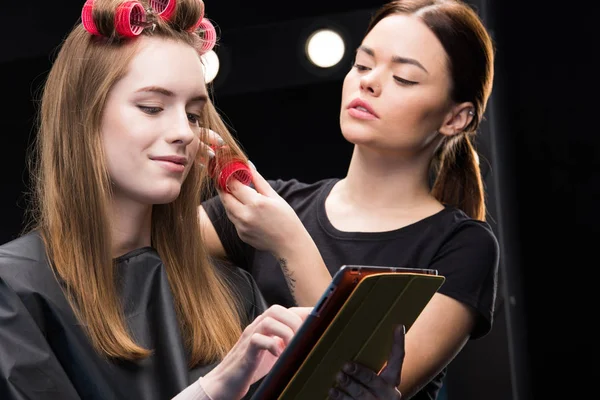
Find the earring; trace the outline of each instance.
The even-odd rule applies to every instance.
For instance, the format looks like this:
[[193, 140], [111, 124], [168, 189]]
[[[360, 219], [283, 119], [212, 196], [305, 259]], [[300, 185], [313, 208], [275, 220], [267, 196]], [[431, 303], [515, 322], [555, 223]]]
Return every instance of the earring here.
[[469, 110], [468, 113], [469, 115], [474, 116], [475, 114], [473, 110]]

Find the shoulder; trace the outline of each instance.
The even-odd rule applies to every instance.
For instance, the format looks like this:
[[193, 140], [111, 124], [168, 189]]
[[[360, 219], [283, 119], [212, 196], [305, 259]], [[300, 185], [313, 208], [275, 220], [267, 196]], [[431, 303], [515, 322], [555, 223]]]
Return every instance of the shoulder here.
[[34, 231], [6, 243], [0, 246], [0, 274], [5, 277], [10, 276], [14, 276], [32, 268], [37, 268], [41, 264], [47, 264], [45, 246], [41, 237], [38, 233]]
[[491, 227], [487, 222], [476, 220], [469, 217], [460, 210], [451, 208], [447, 208], [440, 216], [432, 221], [430, 237], [438, 240], [432, 262], [438, 266], [440, 273], [466, 277], [469, 276], [483, 280], [496, 274], [499, 264], [500, 248], [498, 240]]
[[454, 210], [451, 214], [452, 219], [449, 223], [450, 230], [450, 234], [453, 239], [477, 248], [481, 249], [482, 251], [489, 252], [496, 255], [499, 253], [499, 244], [496, 236], [491, 226], [487, 222], [473, 219], [469, 217], [463, 212], [459, 210]]
[[458, 240], [466, 244], [471, 243], [478, 245], [484, 244], [488, 247], [494, 248], [498, 248], [498, 242], [496, 236], [488, 222], [473, 219], [467, 215], [461, 210], [447, 206], [447, 208], [431, 219], [430, 227], [435, 230], [448, 240]]

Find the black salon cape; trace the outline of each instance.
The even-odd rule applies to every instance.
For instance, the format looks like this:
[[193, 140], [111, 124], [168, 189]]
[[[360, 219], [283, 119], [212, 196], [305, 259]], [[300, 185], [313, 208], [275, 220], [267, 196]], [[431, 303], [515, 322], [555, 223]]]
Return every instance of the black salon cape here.
[[[155, 351], [150, 357], [138, 362], [109, 361], [96, 353], [76, 318], [45, 258], [44, 245], [38, 234], [34, 232], [0, 246], [0, 400], [42, 399], [60, 400], [83, 399], [113, 400], [124, 399], [163, 400], [172, 398], [198, 378], [212, 369], [216, 364], [198, 366], [190, 370], [187, 366], [187, 356], [177, 322], [172, 295], [164, 266], [155, 250], [151, 246], [135, 250], [117, 259], [117, 273], [121, 287], [126, 320], [137, 343]], [[228, 265], [218, 269], [235, 285], [244, 304], [243, 317], [250, 322], [265, 309], [265, 304], [254, 282], [248, 273]]]

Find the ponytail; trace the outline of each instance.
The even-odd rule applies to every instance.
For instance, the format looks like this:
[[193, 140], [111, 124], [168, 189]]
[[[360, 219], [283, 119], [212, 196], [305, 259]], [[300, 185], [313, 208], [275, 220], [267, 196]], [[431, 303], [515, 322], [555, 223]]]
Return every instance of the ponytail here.
[[436, 162], [436, 178], [432, 189], [432, 193], [436, 199], [442, 203], [459, 208], [472, 218], [485, 222], [486, 214], [483, 183], [477, 155], [468, 135], [460, 134], [449, 138], [443, 143], [435, 157]]

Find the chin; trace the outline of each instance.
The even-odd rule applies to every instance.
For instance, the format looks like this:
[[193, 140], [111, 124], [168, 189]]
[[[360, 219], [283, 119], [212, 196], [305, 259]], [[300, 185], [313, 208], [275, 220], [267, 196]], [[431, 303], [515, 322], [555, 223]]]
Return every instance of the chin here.
[[375, 139], [372, 135], [366, 132], [356, 129], [346, 130], [341, 132], [345, 140], [355, 145], [365, 145], [372, 144]]
[[178, 197], [181, 191], [181, 185], [169, 185], [169, 187], [160, 188], [160, 191], [155, 188], [150, 192], [145, 193], [146, 203], [153, 204], [167, 204], [175, 201]]

